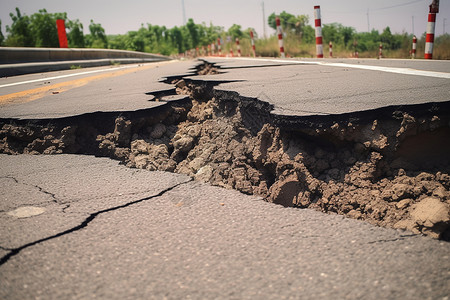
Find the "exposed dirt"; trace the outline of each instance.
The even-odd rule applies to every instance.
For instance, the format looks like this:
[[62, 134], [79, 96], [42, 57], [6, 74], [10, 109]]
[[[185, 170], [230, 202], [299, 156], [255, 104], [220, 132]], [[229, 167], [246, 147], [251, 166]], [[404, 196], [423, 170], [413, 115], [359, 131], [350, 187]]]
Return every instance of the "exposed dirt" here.
[[[244, 193], [261, 195], [271, 202], [287, 206], [316, 209], [324, 212], [341, 214], [382, 226], [406, 229], [445, 240], [450, 240], [450, 117], [448, 103], [443, 105], [433, 104], [423, 106], [385, 109], [368, 113], [359, 118], [354, 115], [295, 120], [274, 117], [270, 113], [270, 105], [255, 99], [244, 98], [234, 93], [215, 92], [212, 85], [185, 80], [181, 78], [168, 78], [167, 82], [175, 84], [177, 93], [190, 95], [190, 101], [172, 101], [153, 114], [106, 114], [80, 121], [76, 118], [29, 122], [13, 120], [0, 120], [0, 152], [12, 154], [24, 153], [37, 154], [80, 153], [108, 156], [120, 160], [129, 167], [182, 173], [215, 185], [236, 189]], [[200, 72], [218, 72], [213, 66], [205, 64], [198, 68]]]

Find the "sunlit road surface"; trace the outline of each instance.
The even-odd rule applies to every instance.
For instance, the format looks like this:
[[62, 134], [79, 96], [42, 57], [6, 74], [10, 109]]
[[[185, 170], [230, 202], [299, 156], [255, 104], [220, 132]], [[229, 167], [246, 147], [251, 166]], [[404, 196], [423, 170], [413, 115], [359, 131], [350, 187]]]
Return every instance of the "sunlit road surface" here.
[[[290, 115], [335, 114], [374, 109], [386, 106], [448, 101], [450, 97], [449, 81], [450, 75], [450, 61], [400, 60], [370, 60], [332, 59], [318, 60], [226, 58], [204, 58], [222, 67], [221, 74], [191, 77], [197, 80], [225, 81], [215, 89], [235, 91], [242, 95], [262, 100], [273, 104], [277, 113]], [[66, 116], [95, 111], [132, 110], [148, 108], [156, 105], [146, 93], [174, 87], [158, 80], [167, 76], [187, 74], [199, 61], [176, 62], [178, 61], [118, 67], [107, 67], [27, 75], [0, 79], [0, 117], [39, 118]]]

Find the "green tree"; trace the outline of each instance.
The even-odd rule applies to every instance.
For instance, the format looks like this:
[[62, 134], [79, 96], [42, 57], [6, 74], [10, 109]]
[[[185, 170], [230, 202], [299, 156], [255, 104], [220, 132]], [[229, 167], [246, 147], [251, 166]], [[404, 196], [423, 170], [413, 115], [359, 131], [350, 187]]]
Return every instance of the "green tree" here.
[[340, 35], [339, 34], [339, 24], [337, 23], [333, 23], [329, 24], [323, 24], [322, 29], [323, 42], [327, 45], [330, 41], [336, 44], [340, 43], [342, 39]]
[[308, 44], [315, 43], [315, 30], [312, 26], [308, 25], [307, 25], [303, 28], [302, 37], [303, 42], [307, 43]]
[[344, 43], [345, 47], [347, 47], [352, 44], [350, 43], [353, 39], [356, 32], [354, 28], [350, 27], [346, 27], [341, 25], [340, 27], [339, 25], [339, 33], [342, 37], [342, 42]]
[[230, 36], [234, 38], [242, 38], [244, 34], [242, 31], [241, 26], [236, 24], [234, 24], [228, 29], [227, 34]]
[[170, 30], [170, 37], [172, 46], [176, 48], [177, 49], [177, 53], [181, 53], [184, 52], [183, 45], [183, 38], [181, 30], [176, 26]]
[[386, 49], [391, 49], [391, 44], [393, 39], [393, 35], [392, 34], [389, 26], [385, 28], [380, 36], [380, 39]]
[[[310, 18], [306, 15], [300, 15], [296, 16], [284, 11], [279, 15], [280, 20], [280, 24], [284, 32], [291, 32], [295, 33], [300, 36], [303, 32], [304, 27], [308, 24]], [[274, 12], [268, 18], [268, 25], [272, 28], [276, 30], [276, 16]]]
[[30, 47], [34, 46], [34, 41], [33, 36], [30, 29], [30, 19], [27, 15], [22, 15], [19, 9], [20, 8], [16, 8], [16, 15], [10, 12], [10, 16], [13, 22], [12, 22], [11, 26], [6, 25], [6, 32], [9, 33], [5, 43], [6, 46], [17, 47]]
[[58, 32], [57, 34], [56, 20], [59, 19], [67, 20], [66, 13], [57, 13], [53, 14], [49, 13], [44, 9], [40, 9], [38, 13], [31, 15], [30, 29], [35, 39], [35, 43], [34, 46], [39, 47], [59, 47]]
[[83, 32], [83, 25], [79, 22], [78, 18], [77, 20], [68, 20], [66, 25], [69, 30], [69, 32], [67, 35], [69, 47], [74, 48], [81, 48], [85, 47], [85, 40]]
[[191, 42], [190, 44], [191, 48], [194, 48], [198, 46], [200, 41], [199, 36], [198, 29], [197, 31], [197, 26], [194, 22], [193, 19], [190, 18], [187, 23], [186, 26], [187, 30], [189, 33]]
[[91, 19], [89, 27], [90, 33], [86, 38], [86, 44], [90, 46], [88, 47], [95, 48], [107, 48], [108, 44], [107, 36], [106, 36], [104, 28], [100, 24], [94, 23]]

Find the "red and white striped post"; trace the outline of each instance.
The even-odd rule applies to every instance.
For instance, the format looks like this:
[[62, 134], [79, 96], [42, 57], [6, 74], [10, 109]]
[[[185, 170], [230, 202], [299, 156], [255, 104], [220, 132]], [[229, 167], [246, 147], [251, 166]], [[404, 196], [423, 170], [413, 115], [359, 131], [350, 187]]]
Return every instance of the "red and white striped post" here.
[[426, 39], [425, 50], [425, 54], [424, 58], [427, 59], [432, 59], [433, 48], [434, 42], [435, 27], [436, 17], [436, 13], [438, 13], [439, 3], [439, 1], [434, 0], [432, 4], [429, 7], [428, 21], [427, 26]]
[[58, 36], [59, 40], [60, 48], [68, 48], [68, 44], [65, 26], [65, 21], [62, 19], [57, 19], [56, 21]]
[[253, 57], [256, 57], [255, 45], [254, 40], [254, 35], [252, 29], [250, 32], [251, 40], [251, 42]]
[[329, 45], [329, 57], [332, 58], [333, 56], [332, 46], [332, 42], [330, 40]]
[[221, 40], [219, 37], [217, 41], [218, 41], [218, 55], [221, 56]]
[[238, 57], [241, 57], [241, 52], [239, 39], [237, 38], [236, 37], [236, 41], [237, 49]]
[[276, 19], [276, 23], [278, 38], [279, 46], [280, 50], [280, 54], [282, 58], [285, 58], [284, 44], [283, 41], [283, 35], [280, 22], [280, 19], [277, 15]]
[[380, 42], [379, 49], [379, 53], [378, 58], [381, 59], [382, 57], [382, 51], [383, 47], [381, 43]]
[[323, 47], [322, 34], [321, 21], [320, 6], [314, 6], [315, 27], [316, 44], [316, 48], [317, 58], [323, 58]]
[[414, 59], [416, 55], [417, 43], [417, 38], [414, 34], [413, 38], [412, 51], [411, 55], [412, 53], [412, 58]]

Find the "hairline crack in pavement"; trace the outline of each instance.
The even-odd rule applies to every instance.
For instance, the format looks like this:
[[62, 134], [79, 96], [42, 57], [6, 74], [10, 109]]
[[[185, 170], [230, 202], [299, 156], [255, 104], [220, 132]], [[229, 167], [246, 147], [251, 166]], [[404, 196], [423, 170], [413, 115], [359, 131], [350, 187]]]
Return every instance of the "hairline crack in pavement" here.
[[[214, 89], [221, 81], [197, 80], [190, 74], [165, 78], [164, 82], [176, 87], [148, 94], [164, 104], [155, 108], [126, 112], [101, 112], [51, 120], [0, 119], [0, 153], [56, 154], [61, 153], [86, 154], [110, 157], [121, 161], [129, 167], [183, 173], [201, 181], [251, 194], [261, 195], [269, 202], [301, 208], [310, 208], [329, 213], [337, 213], [386, 227], [401, 228], [448, 241], [450, 224], [448, 217], [450, 201], [449, 191], [450, 181], [449, 102], [387, 107], [375, 110], [338, 115], [299, 117], [275, 115], [271, 104], [258, 99], [243, 97], [237, 93]], [[212, 64], [202, 62], [195, 68], [198, 75], [219, 73], [220, 69]], [[426, 155], [433, 150], [434, 162]]]

